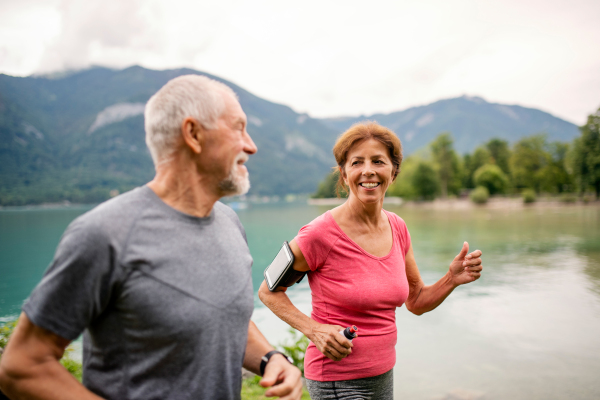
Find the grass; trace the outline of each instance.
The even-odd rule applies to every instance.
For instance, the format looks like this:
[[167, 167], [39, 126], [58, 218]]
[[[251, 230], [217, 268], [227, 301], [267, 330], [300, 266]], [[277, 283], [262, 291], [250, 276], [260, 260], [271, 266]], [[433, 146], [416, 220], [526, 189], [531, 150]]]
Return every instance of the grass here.
[[[261, 400], [272, 399], [272, 397], [265, 397], [264, 394], [267, 389], [259, 385], [260, 377], [255, 375], [254, 377], [245, 379], [242, 382], [242, 387], [241, 396], [242, 400]], [[305, 388], [303, 388], [302, 400], [310, 400], [310, 396]]]

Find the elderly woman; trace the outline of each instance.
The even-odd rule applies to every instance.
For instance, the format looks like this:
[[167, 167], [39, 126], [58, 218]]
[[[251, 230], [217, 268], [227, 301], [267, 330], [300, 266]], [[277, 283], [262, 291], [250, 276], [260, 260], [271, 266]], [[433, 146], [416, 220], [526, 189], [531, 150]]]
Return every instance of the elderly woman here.
[[[385, 400], [393, 398], [393, 368], [395, 364], [397, 333], [394, 310], [405, 303], [408, 310], [417, 315], [433, 310], [458, 286], [477, 280], [482, 272], [480, 250], [468, 254], [468, 243], [464, 243], [461, 251], [451, 262], [448, 272], [435, 284], [427, 286], [423, 283], [414, 256], [409, 233], [405, 223], [399, 216], [382, 208], [386, 191], [398, 175], [402, 160], [401, 142], [392, 131], [375, 123], [355, 124], [338, 138], [333, 150], [339, 169], [339, 184], [350, 193], [345, 203], [323, 214], [302, 228], [290, 245], [295, 257], [293, 268], [299, 271], [308, 271], [308, 279], [312, 294], [312, 312], [310, 318], [298, 310], [290, 301], [283, 287], [271, 293], [264, 281], [259, 291], [260, 300], [281, 319], [304, 334], [311, 342], [305, 354], [305, 375], [309, 392], [313, 399], [370, 399]], [[352, 342], [339, 332], [349, 325], [357, 325], [359, 336]]]

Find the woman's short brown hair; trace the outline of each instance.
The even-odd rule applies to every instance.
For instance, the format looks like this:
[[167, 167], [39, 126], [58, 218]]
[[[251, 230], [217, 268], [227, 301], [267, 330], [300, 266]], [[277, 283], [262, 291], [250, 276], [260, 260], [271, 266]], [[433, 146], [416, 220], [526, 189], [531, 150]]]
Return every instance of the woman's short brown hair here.
[[[365, 121], [353, 125], [345, 132], [339, 136], [333, 148], [333, 153], [339, 167], [343, 170], [347, 159], [347, 155], [351, 148], [359, 142], [368, 139], [374, 139], [385, 145], [388, 149], [390, 158], [394, 167], [392, 180], [395, 180], [399, 172], [403, 157], [402, 152], [402, 146], [400, 141], [396, 134], [387, 128], [382, 126], [375, 122], [369, 121]], [[339, 195], [340, 191], [347, 191], [343, 179], [340, 173], [338, 180], [336, 189]]]

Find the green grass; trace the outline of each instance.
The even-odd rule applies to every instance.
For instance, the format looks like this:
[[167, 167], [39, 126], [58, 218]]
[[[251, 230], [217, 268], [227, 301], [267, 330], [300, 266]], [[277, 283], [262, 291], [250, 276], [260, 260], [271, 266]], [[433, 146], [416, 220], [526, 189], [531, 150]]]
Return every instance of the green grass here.
[[[242, 387], [241, 396], [242, 400], [261, 400], [272, 399], [272, 397], [265, 397], [264, 394], [267, 389], [260, 386], [258, 382], [260, 381], [261, 377], [257, 376], [253, 376], [255, 377], [244, 379], [242, 382]], [[310, 396], [305, 388], [303, 388], [302, 400], [310, 400]]]

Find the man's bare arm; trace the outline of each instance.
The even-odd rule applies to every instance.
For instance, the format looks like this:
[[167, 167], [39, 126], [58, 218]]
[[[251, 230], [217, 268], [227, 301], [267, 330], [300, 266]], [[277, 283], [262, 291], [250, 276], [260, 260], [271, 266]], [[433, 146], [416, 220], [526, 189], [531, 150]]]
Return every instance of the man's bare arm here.
[[23, 312], [15, 329], [0, 360], [0, 387], [12, 400], [101, 400], [101, 398], [90, 392], [67, 371], [59, 362], [63, 355], [69, 341], [32, 323]]
[[[272, 387], [265, 394], [267, 397], [278, 396], [283, 400], [300, 399], [302, 392], [301, 373], [299, 369], [289, 363], [282, 355], [277, 354], [272, 356], [267, 364], [263, 378], [259, 383], [264, 387]], [[273, 349], [273, 348], [251, 320], [249, 324], [247, 344], [243, 367], [257, 374], [260, 374], [260, 369], [261, 357]]]

